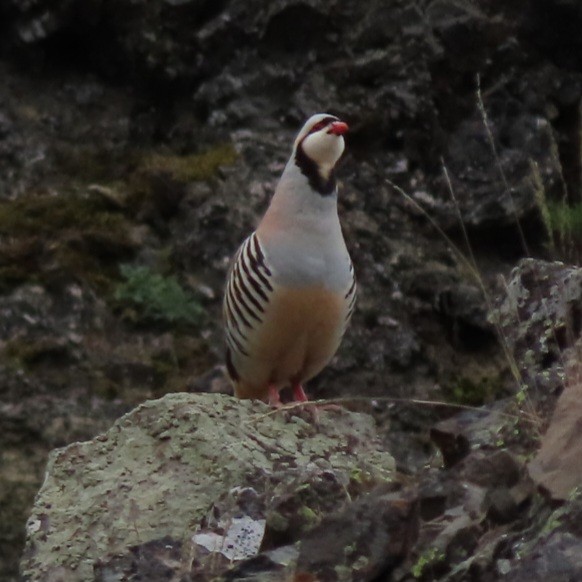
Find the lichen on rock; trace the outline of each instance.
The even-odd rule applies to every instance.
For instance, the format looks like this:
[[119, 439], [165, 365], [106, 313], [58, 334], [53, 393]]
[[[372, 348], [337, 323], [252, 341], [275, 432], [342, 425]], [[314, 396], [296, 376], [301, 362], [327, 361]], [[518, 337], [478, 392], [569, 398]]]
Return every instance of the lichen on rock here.
[[[168, 536], [189, 545], [195, 532], [212, 525], [209, 515], [223, 520], [241, 516], [240, 491], [256, 491], [255, 513], [267, 516], [266, 539], [278, 526], [269, 522], [269, 514], [275, 512], [280, 516], [279, 529], [274, 535], [289, 541], [314, 524], [314, 516], [339, 507], [375, 484], [390, 481], [394, 467], [393, 458], [379, 446], [371, 417], [346, 411], [321, 413], [317, 425], [291, 412], [274, 412], [261, 402], [241, 401], [221, 395], [170, 394], [159, 400], [146, 402], [117, 421], [108, 432], [90, 441], [72, 444], [51, 454], [45, 480], [27, 524], [27, 546], [21, 566], [26, 580], [47, 580], [54, 571], [66, 574], [68, 580], [89, 580], [97, 561], [107, 556], [119, 554], [131, 546]], [[364, 486], [350, 478], [354, 473], [363, 472], [371, 478]]]

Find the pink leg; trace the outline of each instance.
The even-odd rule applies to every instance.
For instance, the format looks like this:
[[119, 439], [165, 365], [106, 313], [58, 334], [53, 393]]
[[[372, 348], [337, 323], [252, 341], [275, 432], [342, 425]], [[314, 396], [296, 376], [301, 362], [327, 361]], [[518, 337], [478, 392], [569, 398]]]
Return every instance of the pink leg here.
[[[309, 400], [302, 387], [300, 383], [292, 384], [293, 395], [296, 402], [304, 403], [309, 402]], [[314, 419], [318, 422], [318, 410], [336, 410], [334, 411], [342, 410], [342, 407], [335, 404], [322, 404], [320, 405], [310, 405], [313, 407]]]
[[[293, 383], [292, 386], [293, 395], [295, 402], [300, 403], [307, 403], [309, 402], [308, 398], [303, 389], [302, 385], [299, 383]], [[313, 421], [317, 426], [319, 423], [319, 413], [316, 405], [308, 404], [305, 408], [312, 416]]]
[[275, 385], [271, 384], [268, 389], [268, 404], [275, 408], [280, 408], [282, 405], [280, 398], [279, 391]]
[[302, 386], [298, 383], [294, 383], [292, 386], [293, 395], [296, 402], [307, 402], [308, 398], [304, 391]]

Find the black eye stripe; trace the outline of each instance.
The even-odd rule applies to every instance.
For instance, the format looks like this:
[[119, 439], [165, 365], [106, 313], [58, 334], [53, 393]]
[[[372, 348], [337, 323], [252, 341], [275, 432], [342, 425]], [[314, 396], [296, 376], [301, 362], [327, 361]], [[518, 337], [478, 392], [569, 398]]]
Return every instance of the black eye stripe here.
[[309, 134], [311, 134], [319, 131], [331, 124], [332, 122], [337, 121], [338, 121], [338, 118], [332, 117], [326, 117], [318, 122], [310, 129]]

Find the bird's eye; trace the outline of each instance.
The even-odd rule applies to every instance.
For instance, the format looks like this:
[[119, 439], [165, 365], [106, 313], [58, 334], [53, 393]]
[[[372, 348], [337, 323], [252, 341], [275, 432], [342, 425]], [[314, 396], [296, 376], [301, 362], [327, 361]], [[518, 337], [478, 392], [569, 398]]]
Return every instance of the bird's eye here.
[[322, 129], [329, 125], [330, 121], [329, 119], [323, 119], [314, 125], [311, 129], [309, 133], [314, 133], [321, 130]]

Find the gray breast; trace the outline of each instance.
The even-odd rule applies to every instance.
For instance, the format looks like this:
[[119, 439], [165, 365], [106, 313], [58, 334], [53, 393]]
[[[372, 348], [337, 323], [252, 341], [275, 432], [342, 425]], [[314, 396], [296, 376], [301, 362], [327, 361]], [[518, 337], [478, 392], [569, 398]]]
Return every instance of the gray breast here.
[[273, 272], [273, 280], [278, 284], [291, 287], [320, 285], [334, 292], [343, 292], [350, 287], [353, 277], [350, 258], [343, 239], [335, 237], [332, 242], [324, 238], [312, 237], [307, 237], [303, 239], [282, 241], [266, 249], [266, 260]]

